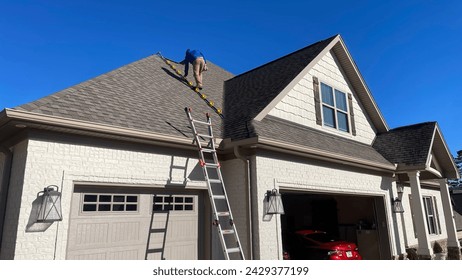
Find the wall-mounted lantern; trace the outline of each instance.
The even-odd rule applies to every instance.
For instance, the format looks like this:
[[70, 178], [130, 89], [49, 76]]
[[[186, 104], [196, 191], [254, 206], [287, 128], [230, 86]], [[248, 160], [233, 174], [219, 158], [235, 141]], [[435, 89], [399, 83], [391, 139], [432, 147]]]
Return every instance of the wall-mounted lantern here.
[[58, 186], [54, 185], [50, 185], [36, 195], [38, 198], [41, 197], [40, 203], [39, 204], [37, 218], [37, 222], [43, 222], [43, 223], [47, 222], [62, 221], [61, 196], [61, 192], [59, 192]]
[[402, 205], [403, 187], [402, 185], [397, 185], [397, 191], [398, 197], [394, 198], [392, 202], [393, 202], [393, 212], [398, 213], [403, 213], [404, 211], [403, 205]]
[[285, 214], [282, 201], [281, 194], [274, 188], [273, 190], [269, 190], [266, 192], [266, 196], [267, 204], [266, 213], [267, 215], [274, 214]]

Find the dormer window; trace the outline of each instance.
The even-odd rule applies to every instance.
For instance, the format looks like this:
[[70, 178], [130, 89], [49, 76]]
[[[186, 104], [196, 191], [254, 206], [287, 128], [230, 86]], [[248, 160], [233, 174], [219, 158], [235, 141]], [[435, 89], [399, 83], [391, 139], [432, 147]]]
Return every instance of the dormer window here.
[[346, 132], [350, 132], [348, 116], [347, 94], [343, 92], [321, 82], [321, 97], [322, 105], [323, 125], [329, 127], [334, 128], [338, 130]]

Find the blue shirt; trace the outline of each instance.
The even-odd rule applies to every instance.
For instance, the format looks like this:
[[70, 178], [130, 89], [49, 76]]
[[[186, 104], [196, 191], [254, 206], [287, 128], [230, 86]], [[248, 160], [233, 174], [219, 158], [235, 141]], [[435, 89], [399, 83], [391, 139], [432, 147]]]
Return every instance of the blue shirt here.
[[189, 67], [189, 63], [191, 63], [192, 64], [197, 58], [202, 57], [206, 64], [206, 60], [205, 57], [200, 50], [192, 50], [188, 49], [186, 52], [184, 60], [181, 62], [179, 63], [184, 64], [185, 64], [185, 68], [184, 72], [186, 77], [188, 74]]

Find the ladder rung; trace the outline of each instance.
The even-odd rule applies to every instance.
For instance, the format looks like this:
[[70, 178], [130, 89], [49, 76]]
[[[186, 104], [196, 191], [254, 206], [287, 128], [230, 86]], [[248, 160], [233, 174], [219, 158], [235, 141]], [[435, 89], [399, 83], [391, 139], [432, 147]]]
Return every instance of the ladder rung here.
[[150, 233], [161, 233], [166, 231], [166, 229], [162, 228], [160, 229], [152, 229], [151, 228]]
[[228, 216], [231, 214], [228, 212], [217, 212], [217, 216]]
[[209, 179], [209, 182], [212, 183], [221, 183], [222, 181], [218, 179]]
[[210, 123], [196, 120], [192, 120], [193, 122], [206, 125], [212, 125]]
[[147, 249], [147, 253], [162, 253], [164, 250], [161, 248], [157, 249]]
[[213, 198], [216, 199], [225, 199], [227, 198], [223, 195], [213, 195]]
[[233, 234], [234, 232], [234, 230], [222, 230], [222, 233], [225, 234]]
[[220, 167], [220, 164], [212, 163], [205, 163], [205, 166], [208, 167], [215, 168]]
[[213, 136], [212, 135], [198, 134], [197, 135], [198, 137], [207, 138], [213, 138]]
[[212, 153], [217, 152], [213, 149], [201, 148], [201, 151], [204, 152]]
[[229, 253], [240, 253], [240, 248], [238, 247], [234, 247], [236, 248], [228, 248], [225, 250]]
[[174, 165], [172, 166], [171, 167], [171, 168], [178, 169], [187, 169], [187, 167], [185, 166]]

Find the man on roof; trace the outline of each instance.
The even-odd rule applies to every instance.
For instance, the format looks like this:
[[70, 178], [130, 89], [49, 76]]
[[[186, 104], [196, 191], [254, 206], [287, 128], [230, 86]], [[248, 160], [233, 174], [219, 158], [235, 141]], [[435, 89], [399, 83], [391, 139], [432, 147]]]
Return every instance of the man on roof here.
[[206, 60], [204, 56], [201, 51], [197, 50], [193, 50], [187, 49], [186, 51], [184, 60], [178, 63], [186, 65], [185, 66], [184, 75], [184, 77], [187, 77], [189, 69], [189, 63], [191, 63], [193, 67], [194, 76], [196, 83], [196, 87], [200, 89], [202, 89], [203, 84], [202, 83], [202, 72], [207, 71], [207, 67]]

